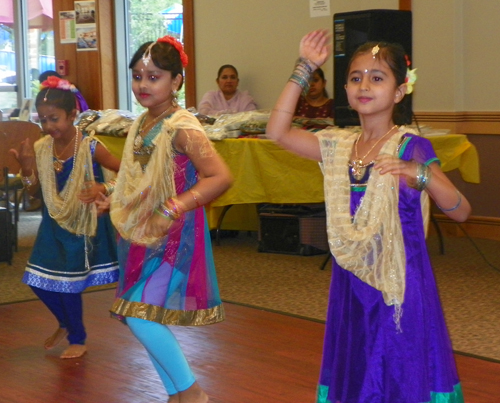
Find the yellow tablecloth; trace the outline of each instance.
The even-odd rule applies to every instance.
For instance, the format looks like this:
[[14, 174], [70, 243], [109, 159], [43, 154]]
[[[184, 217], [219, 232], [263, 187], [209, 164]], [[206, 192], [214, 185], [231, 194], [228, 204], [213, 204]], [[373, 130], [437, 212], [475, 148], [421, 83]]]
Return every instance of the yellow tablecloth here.
[[[226, 139], [214, 143], [217, 150], [228, 165], [234, 176], [233, 187], [206, 207], [207, 215], [210, 229], [216, 228], [220, 216], [225, 206], [233, 205], [224, 217], [221, 228], [239, 230], [258, 230], [258, 217], [255, 204], [262, 203], [288, 203], [299, 204], [324, 202], [323, 179], [318, 163], [302, 158], [282, 149], [270, 140], [254, 139]], [[479, 162], [476, 148], [468, 141], [466, 136], [461, 134], [449, 134], [428, 137], [441, 161], [443, 172], [459, 169], [463, 179], [468, 182], [479, 183]], [[98, 136], [106, 145], [114, 155], [120, 157], [123, 148], [124, 138]]]
[[431, 142], [438, 158], [441, 160], [441, 167], [444, 173], [455, 169], [459, 169], [462, 179], [467, 182], [474, 183], [480, 183], [479, 159], [476, 148], [473, 144], [469, 142], [466, 136], [462, 134], [446, 134], [448, 135], [431, 136], [427, 137]]

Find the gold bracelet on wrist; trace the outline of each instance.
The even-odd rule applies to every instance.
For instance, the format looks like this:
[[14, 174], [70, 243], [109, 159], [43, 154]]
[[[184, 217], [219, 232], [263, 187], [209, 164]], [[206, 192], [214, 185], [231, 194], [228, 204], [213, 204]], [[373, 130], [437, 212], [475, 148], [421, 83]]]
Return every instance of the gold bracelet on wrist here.
[[158, 208], [155, 208], [154, 211], [154, 213], [161, 216], [166, 219], [173, 221], [171, 217], [163, 210], [163, 211]]
[[27, 188], [29, 188], [37, 183], [37, 178], [35, 174], [33, 168], [31, 174], [28, 176], [23, 176], [22, 173], [22, 167], [21, 170], [19, 172], [20, 177], [24, 187]]
[[167, 201], [166, 206], [169, 210], [173, 212], [173, 213], [176, 218], [174, 219], [177, 219], [183, 214], [187, 211], [186, 206], [176, 198], [169, 198]]
[[201, 197], [200, 193], [195, 190], [191, 189], [187, 190], [190, 192], [196, 204], [196, 205], [197, 208], [201, 207], [199, 200]]
[[289, 114], [293, 116], [294, 114], [295, 113], [287, 110], [277, 108], [273, 108], [272, 111], [285, 113]]
[[161, 204], [159, 208], [155, 208], [154, 212], [159, 215], [163, 217], [172, 221], [175, 221], [175, 217], [174, 219], [173, 214], [165, 205]]
[[105, 189], [105, 194], [106, 196], [110, 196], [113, 193], [115, 188], [116, 180], [110, 180], [110, 181], [102, 183]]

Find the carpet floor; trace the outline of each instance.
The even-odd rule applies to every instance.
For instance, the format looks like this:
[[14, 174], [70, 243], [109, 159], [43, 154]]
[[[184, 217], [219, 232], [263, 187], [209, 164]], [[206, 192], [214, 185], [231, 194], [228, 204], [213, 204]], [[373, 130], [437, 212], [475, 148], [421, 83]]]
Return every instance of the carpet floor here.
[[[331, 271], [329, 262], [323, 271], [320, 269], [327, 255], [305, 256], [264, 253], [258, 253], [258, 241], [255, 233], [240, 232], [236, 238], [222, 238], [220, 246], [214, 246], [214, 253], [221, 294], [224, 301], [236, 303], [320, 321], [325, 321]], [[481, 239], [445, 238], [445, 255], [440, 254], [438, 240], [435, 236], [430, 236], [427, 242], [448, 326], [455, 351], [493, 360], [500, 360], [500, 242]], [[20, 281], [34, 240], [40, 219], [40, 212], [22, 212], [19, 228], [19, 249], [15, 254], [13, 264], [0, 263], [0, 304], [10, 303], [36, 299], [31, 290]], [[88, 289], [95, 290], [114, 287], [110, 285]]]

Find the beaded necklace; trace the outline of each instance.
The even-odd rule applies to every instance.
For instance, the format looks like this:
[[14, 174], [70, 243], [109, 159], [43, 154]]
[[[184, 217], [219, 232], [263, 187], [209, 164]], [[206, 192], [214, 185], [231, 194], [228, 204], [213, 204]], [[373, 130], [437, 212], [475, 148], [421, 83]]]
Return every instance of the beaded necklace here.
[[[78, 148], [79, 140], [79, 131], [78, 127], [76, 127], [76, 131], [74, 148], [73, 159], [73, 164], [68, 180], [71, 183], [73, 180], [73, 176], [76, 164], [76, 160]], [[56, 219], [64, 210], [64, 208], [67, 204], [68, 196], [70, 192], [65, 192], [65, 193], [62, 206], [56, 214], [50, 214], [52, 218]], [[62, 170], [62, 163], [61, 165], [61, 169], [58, 171], [55, 166], [55, 160], [54, 163], [54, 168], [57, 173], [61, 172]], [[54, 139], [52, 139], [52, 143], [51, 146], [55, 151], [54, 146]]]

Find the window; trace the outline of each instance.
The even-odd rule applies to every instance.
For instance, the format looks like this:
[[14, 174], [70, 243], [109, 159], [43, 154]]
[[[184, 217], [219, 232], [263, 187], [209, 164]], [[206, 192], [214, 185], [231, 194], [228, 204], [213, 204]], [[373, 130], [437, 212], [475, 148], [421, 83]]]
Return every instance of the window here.
[[[184, 43], [184, 12], [182, 0], [150, 0], [146, 2], [139, 0], [127, 0], [126, 2], [115, 2], [115, 17], [117, 33], [117, 66], [119, 101], [119, 108], [141, 113], [143, 109], [134, 98], [131, 89], [131, 79], [128, 64], [133, 54], [142, 43], [154, 40], [167, 34], [175, 37]], [[185, 107], [185, 84], [179, 94], [179, 104]]]
[[55, 70], [54, 41], [52, 7], [52, 0], [2, 0], [2, 15], [0, 19], [0, 108], [3, 112], [4, 119], [23, 103], [23, 99], [36, 97], [39, 87], [38, 75], [42, 72], [48, 70]]

